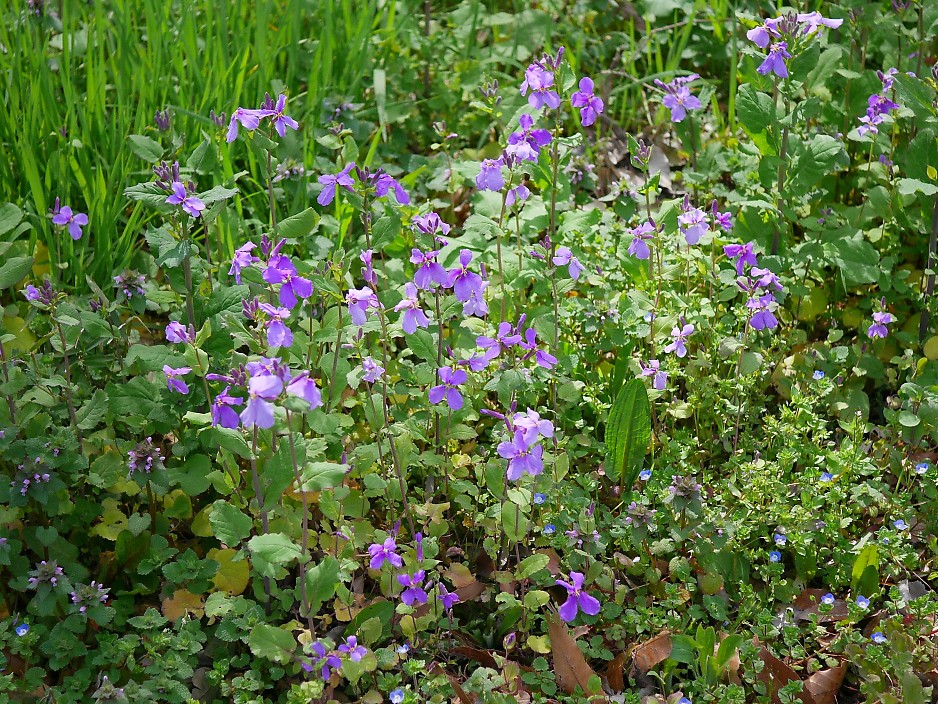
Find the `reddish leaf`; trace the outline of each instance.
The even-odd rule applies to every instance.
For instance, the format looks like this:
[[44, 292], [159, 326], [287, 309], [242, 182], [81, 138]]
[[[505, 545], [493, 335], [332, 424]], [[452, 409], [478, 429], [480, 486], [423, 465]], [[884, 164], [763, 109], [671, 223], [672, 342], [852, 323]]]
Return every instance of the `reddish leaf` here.
[[816, 672], [805, 681], [805, 688], [813, 697], [816, 704], [836, 704], [837, 696], [843, 682], [847, 669], [846, 662], [836, 667]]
[[637, 646], [632, 652], [633, 664], [635, 668], [642, 672], [647, 672], [669, 657], [672, 649], [672, 645], [669, 631], [664, 631], [651, 639]]

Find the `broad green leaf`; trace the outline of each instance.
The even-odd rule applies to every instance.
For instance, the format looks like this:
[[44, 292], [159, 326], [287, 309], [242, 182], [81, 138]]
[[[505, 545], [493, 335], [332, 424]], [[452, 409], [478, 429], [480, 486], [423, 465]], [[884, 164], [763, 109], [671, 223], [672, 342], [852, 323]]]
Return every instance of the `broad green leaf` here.
[[519, 579], [523, 579], [528, 577], [543, 569], [549, 564], [550, 558], [547, 554], [537, 553], [527, 557], [519, 563], [516, 569], [516, 574]]
[[292, 634], [280, 628], [266, 624], [257, 624], [251, 631], [248, 640], [249, 647], [254, 655], [278, 662], [286, 662], [292, 657], [296, 649], [296, 640]]
[[15, 285], [28, 275], [32, 268], [34, 260], [30, 255], [26, 257], [14, 257], [8, 259], [0, 265], [0, 290], [6, 289]]
[[770, 126], [775, 125], [777, 116], [775, 104], [770, 95], [757, 91], [751, 84], [745, 84], [738, 90], [736, 106], [738, 121], [750, 135], [765, 132]]
[[879, 558], [877, 544], [871, 542], [865, 546], [858, 556], [852, 568], [852, 582], [854, 589], [858, 588], [861, 582], [865, 582], [868, 578], [868, 569], [878, 574]]
[[317, 229], [320, 219], [318, 213], [312, 208], [307, 209], [287, 218], [277, 224], [277, 232], [279, 236], [290, 239], [301, 238], [305, 237], [313, 233]]
[[219, 500], [214, 503], [209, 519], [215, 536], [222, 543], [228, 546], [235, 547], [250, 534], [253, 524], [252, 518], [233, 505], [223, 500]]
[[282, 533], [272, 533], [253, 537], [248, 544], [252, 553], [257, 555], [269, 563], [278, 564], [285, 564], [301, 557], [301, 551], [298, 545], [288, 536]]
[[129, 139], [131, 144], [130, 148], [133, 153], [149, 163], [158, 163], [162, 158], [164, 151], [162, 146], [157, 142], [151, 138], [142, 135], [130, 134]]
[[[310, 613], [316, 614], [324, 602], [334, 595], [340, 582], [339, 576], [340, 568], [339, 562], [331, 556], [326, 556], [316, 567], [308, 568], [306, 573], [307, 597], [309, 601]], [[297, 597], [300, 601], [301, 595], [298, 589]]]
[[436, 362], [438, 348], [434, 340], [433, 335], [425, 330], [418, 328], [412, 335], [408, 335], [406, 339], [409, 347], [418, 357], [427, 362]]
[[306, 464], [301, 474], [303, 491], [320, 491], [338, 486], [342, 483], [346, 472], [346, 467], [340, 464], [325, 462], [312, 462]]

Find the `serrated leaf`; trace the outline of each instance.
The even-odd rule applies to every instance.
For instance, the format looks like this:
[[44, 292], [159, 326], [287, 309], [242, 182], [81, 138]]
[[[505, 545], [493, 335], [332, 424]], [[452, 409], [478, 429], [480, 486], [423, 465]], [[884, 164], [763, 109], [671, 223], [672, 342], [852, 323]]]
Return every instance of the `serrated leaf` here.
[[253, 537], [248, 544], [252, 554], [256, 554], [266, 561], [273, 564], [285, 564], [297, 559], [302, 555], [300, 549], [289, 536], [282, 533], [272, 533]]
[[418, 328], [413, 334], [407, 336], [407, 343], [411, 350], [420, 358], [425, 361], [436, 363], [438, 349], [432, 334], [422, 329]]
[[543, 553], [537, 553], [527, 557], [519, 563], [516, 569], [516, 574], [519, 579], [527, 578], [545, 568], [550, 563], [550, 556]]

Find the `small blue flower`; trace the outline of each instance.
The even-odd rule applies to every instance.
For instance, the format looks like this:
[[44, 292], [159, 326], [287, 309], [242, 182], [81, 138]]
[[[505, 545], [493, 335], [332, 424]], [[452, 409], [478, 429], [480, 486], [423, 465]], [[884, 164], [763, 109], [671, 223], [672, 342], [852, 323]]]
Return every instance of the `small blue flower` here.
[[769, 558], [770, 562], [775, 563], [781, 562], [782, 556], [781, 552], [777, 551], [771, 551], [769, 554]]
[[403, 690], [397, 689], [390, 692], [389, 697], [391, 704], [401, 704], [404, 700], [405, 696]]
[[26, 622], [18, 624], [15, 628], [16, 635], [21, 637], [26, 635], [30, 631], [30, 627]]
[[542, 493], [534, 493], [533, 498], [533, 503], [536, 505], [543, 505], [546, 501], [546, 495]]
[[833, 475], [829, 472], [824, 471], [820, 477], [820, 481], [825, 483], [829, 482], [833, 480]]
[[408, 653], [410, 649], [410, 647], [408, 644], [404, 643], [397, 648], [397, 653], [403, 655]]
[[784, 534], [774, 533], [773, 539], [776, 545], [780, 546], [784, 546], [787, 542], [787, 538]]
[[856, 605], [862, 609], [867, 609], [870, 604], [870, 600], [863, 595], [859, 595], [856, 600]]
[[824, 378], [825, 376], [825, 372], [821, 370], [815, 370], [813, 374], [813, 379], [816, 380], [820, 380]]
[[556, 527], [552, 524], [548, 524], [543, 527], [542, 532], [546, 535], [552, 535], [556, 531]]
[[929, 466], [929, 462], [923, 462], [916, 464], [915, 469], [916, 473], [920, 475], [924, 475], [928, 470]]
[[640, 481], [648, 481], [652, 475], [652, 471], [649, 469], [645, 469], [640, 472], [639, 477]]
[[874, 643], [879, 644], [887, 643], [887, 639], [882, 632], [876, 632], [872, 634], [871, 639]]
[[821, 597], [821, 602], [826, 605], [833, 605], [835, 602], [835, 598], [833, 594], [829, 592]]
[[683, 697], [679, 700], [678, 704], [692, 704], [692, 702], [689, 698], [685, 697]]
[[901, 518], [894, 521], [893, 524], [894, 528], [899, 531], [906, 530], [908, 527], [907, 523]]

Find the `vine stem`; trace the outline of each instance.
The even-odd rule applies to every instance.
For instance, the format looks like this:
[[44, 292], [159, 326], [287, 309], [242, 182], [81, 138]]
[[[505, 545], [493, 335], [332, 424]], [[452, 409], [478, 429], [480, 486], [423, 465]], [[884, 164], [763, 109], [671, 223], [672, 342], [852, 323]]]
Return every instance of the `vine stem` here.
[[307, 591], [308, 587], [306, 577], [306, 561], [309, 550], [309, 504], [307, 493], [303, 488], [298, 466], [296, 450], [290, 410], [286, 408], [286, 418], [290, 453], [294, 476], [298, 489], [301, 493], [302, 507], [301, 557], [299, 561], [299, 570], [301, 585], [301, 600], [304, 613], [311, 636], [315, 638], [313, 615], [310, 610], [310, 605]]
[[[2, 341], [0, 339], [0, 368], [3, 374], [5, 384], [9, 384], [9, 377], [6, 354]], [[15, 425], [16, 422], [15, 417], [16, 413], [15, 404], [13, 397], [9, 395], [6, 395], [7, 402], [9, 407], [10, 419], [11, 424]]]
[[67, 349], [67, 344], [61, 324], [56, 320], [56, 326], [62, 350], [65, 368], [66, 382], [65, 392], [68, 409], [71, 422], [76, 432], [79, 448], [81, 447], [83, 440], [82, 434], [78, 424], [72, 393], [72, 379], [70, 361]]
[[[266, 535], [269, 531], [269, 522], [268, 515], [264, 507], [264, 500], [259, 475], [257, 468], [257, 454], [258, 432], [257, 425], [253, 426], [252, 447], [252, 455], [250, 463], [255, 498], [261, 519], [262, 529], [261, 535]], [[271, 586], [270, 577], [264, 576], [264, 588], [266, 600], [265, 607], [265, 613], [269, 616], [271, 612]]]

